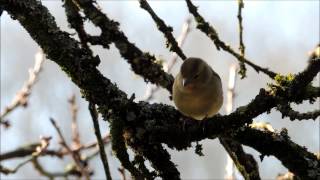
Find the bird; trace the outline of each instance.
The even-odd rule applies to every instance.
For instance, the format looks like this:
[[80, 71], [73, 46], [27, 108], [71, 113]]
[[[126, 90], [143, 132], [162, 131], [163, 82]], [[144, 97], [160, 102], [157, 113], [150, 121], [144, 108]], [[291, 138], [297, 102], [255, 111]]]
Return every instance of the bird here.
[[218, 113], [223, 103], [223, 95], [222, 84], [220, 76], [203, 60], [199, 58], [192, 57], [185, 59], [180, 68], [180, 72], [176, 75], [172, 89], [172, 98], [177, 109], [184, 115], [192, 118], [196, 120], [202, 120], [213, 116]]

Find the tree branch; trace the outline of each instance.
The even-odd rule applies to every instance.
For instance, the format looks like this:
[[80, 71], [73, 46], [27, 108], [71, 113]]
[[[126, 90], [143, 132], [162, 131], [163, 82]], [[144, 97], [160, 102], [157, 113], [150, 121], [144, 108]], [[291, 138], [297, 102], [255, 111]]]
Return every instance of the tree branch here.
[[24, 84], [20, 91], [16, 93], [16, 95], [9, 106], [6, 106], [3, 112], [1, 113], [0, 118], [0, 123], [3, 124], [7, 124], [9, 123], [4, 121], [4, 117], [8, 115], [11, 112], [18, 107], [23, 106], [21, 107], [26, 107], [28, 103], [28, 99], [31, 93], [32, 88], [36, 82], [39, 74], [42, 68], [43, 63], [45, 58], [43, 53], [42, 50], [38, 50], [40, 51], [36, 53], [35, 58], [35, 62], [34, 67], [29, 69], [29, 77], [27, 81]]
[[252, 155], [245, 152], [242, 147], [241, 144], [233, 140], [224, 138], [219, 138], [220, 143], [221, 143], [232, 159], [240, 173], [242, 174], [244, 179], [247, 180], [257, 180], [261, 179], [259, 173], [258, 169], [258, 165]]
[[150, 14], [152, 18], [155, 22], [157, 24], [157, 28], [163, 33], [167, 40], [166, 47], [170, 49], [169, 50], [174, 52], [178, 54], [183, 60], [187, 58], [186, 57], [183, 52], [180, 48], [177, 42], [172, 34], [173, 29], [172, 28], [172, 27], [166, 25], [164, 21], [160, 18], [157, 15], [153, 10], [146, 0], [139, 0], [140, 6], [140, 7], [144, 9]]
[[56, 130], [60, 139], [60, 142], [63, 147], [71, 154], [74, 161], [76, 165], [79, 172], [88, 180], [90, 179], [90, 173], [87, 169], [86, 165], [82, 160], [79, 154], [79, 153], [72, 151], [70, 147], [67, 144], [60, 129], [56, 123], [53, 118], [50, 118], [50, 121]]
[[88, 36], [84, 28], [83, 19], [83, 17], [79, 14], [80, 9], [75, 3], [73, 0], [64, 0], [64, 4], [65, 10], [67, 16], [67, 20], [70, 25], [71, 28], [75, 29], [77, 33], [81, 43], [82, 47], [86, 49], [89, 52], [91, 52], [87, 43], [88, 39]]
[[320, 110], [316, 110], [308, 112], [303, 113], [296, 111], [291, 108], [290, 104], [279, 104], [277, 108], [282, 114], [282, 117], [289, 117], [291, 121], [296, 120], [306, 120], [311, 119], [316, 120], [320, 115]]
[[238, 0], [238, 12], [237, 19], [238, 17], [239, 34], [239, 49], [241, 57], [241, 58], [239, 62], [239, 66], [240, 68], [239, 73], [241, 76], [241, 78], [244, 78], [246, 75], [246, 68], [244, 63], [245, 51], [245, 46], [243, 42], [243, 33], [242, 16], [242, 9], [244, 8], [244, 4], [243, 0]]
[[252, 67], [255, 71], [260, 72], [260, 71], [264, 73], [273, 79], [276, 75], [277, 74], [271, 71], [266, 68], [263, 68], [253, 63], [246, 58], [241, 56], [241, 55], [234, 50], [232, 48], [219, 38], [218, 34], [214, 28], [207, 22], [205, 20], [197, 11], [197, 7], [192, 4], [191, 0], [186, 0], [186, 1], [189, 11], [194, 17], [197, 23], [197, 28], [207, 35], [213, 42], [218, 50], [220, 50], [220, 48], [234, 56], [240, 63], [243, 62], [247, 64]]
[[260, 152], [262, 158], [266, 155], [272, 155], [279, 159], [285, 167], [287, 167], [289, 170], [302, 179], [315, 179], [320, 176], [320, 161], [314, 154], [307, 151], [305, 147], [302, 147], [295, 143], [291, 141], [287, 133], [287, 129], [283, 129], [280, 133], [273, 133], [268, 131], [264, 131], [253, 129], [248, 127], [244, 127], [239, 129], [236, 133], [227, 135], [228, 136], [243, 144], [254, 148]]
[[[128, 99], [126, 94], [120, 90], [99, 72], [96, 68], [99, 62], [99, 57], [94, 57], [79, 47], [79, 43], [60, 30], [56, 25], [52, 17], [46, 8], [42, 6], [40, 2], [33, 0], [29, 0], [28, 3], [1, 1], [0, 5], [14, 18], [17, 18], [19, 21], [32, 37], [43, 49], [50, 59], [55, 62], [67, 73], [74, 83], [78, 85], [83, 95], [87, 100], [96, 104], [99, 106], [99, 111], [105, 119], [110, 121], [113, 126], [117, 120], [122, 121], [121, 128], [143, 129], [146, 132], [133, 134], [130, 140], [138, 142], [148, 142], [148, 144], [166, 143], [169, 147], [179, 149], [190, 147], [192, 142], [208, 138], [213, 138], [241, 127], [245, 124], [251, 123], [253, 118], [276, 107], [278, 98], [287, 98], [287, 102], [298, 102], [303, 100], [306, 87], [320, 70], [320, 60], [311, 60], [307, 68], [302, 72], [296, 75], [282, 91], [276, 91], [272, 93], [263, 89], [260, 92], [248, 105], [240, 107], [229, 115], [223, 116], [218, 115], [203, 121], [202, 126], [199, 126], [198, 123], [183, 116], [171, 106], [160, 104], [149, 104], [145, 102], [134, 103], [132, 98]], [[288, 169], [302, 178], [314, 177], [308, 173], [309, 169], [299, 169], [290, 165], [290, 163], [296, 164], [296, 157], [283, 154], [269, 150], [273, 154], [282, 161]], [[308, 151], [298, 146], [301, 163], [306, 164], [316, 161], [316, 157], [309, 155]], [[284, 149], [289, 150], [297, 147], [282, 141], [272, 141], [271, 147], [278, 147], [279, 142]], [[247, 142], [245, 140], [240, 141], [242, 136], [236, 136], [240, 143], [247, 144], [264, 153], [257, 141]], [[189, 126], [183, 129], [185, 121], [190, 121]], [[307, 159], [302, 158], [303, 154], [307, 155]], [[118, 136], [122, 136], [121, 132]]]
[[173, 82], [173, 77], [163, 71], [161, 65], [155, 63], [155, 56], [143, 52], [134, 45], [133, 43], [129, 42], [127, 38], [124, 33], [120, 31], [118, 27], [119, 23], [109, 19], [106, 15], [93, 5], [93, 0], [76, 0], [87, 16], [93, 23], [101, 29], [102, 33], [100, 37], [105, 41], [110, 43], [113, 42], [118, 49], [122, 57], [126, 59], [131, 66], [133, 70], [136, 74], [141, 75], [147, 82], [150, 81], [150, 82], [161, 86], [165, 88], [171, 92], [171, 86]]
[[100, 129], [98, 121], [98, 115], [94, 104], [89, 103], [89, 110], [93, 121], [94, 129], [98, 144], [99, 148], [100, 155], [101, 159], [104, 169], [107, 180], [112, 180], [112, 179], [109, 167], [107, 156], [105, 152], [103, 140], [101, 136]]

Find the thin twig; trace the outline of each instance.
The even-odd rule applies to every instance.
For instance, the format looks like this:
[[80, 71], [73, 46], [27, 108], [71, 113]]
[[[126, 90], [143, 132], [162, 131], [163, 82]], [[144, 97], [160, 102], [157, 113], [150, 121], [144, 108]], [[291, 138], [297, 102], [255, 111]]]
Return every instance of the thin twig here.
[[42, 68], [42, 65], [45, 59], [45, 57], [42, 50], [41, 49], [36, 53], [35, 58], [35, 62], [34, 67], [29, 69], [29, 76], [28, 80], [24, 83], [23, 87], [18, 91], [16, 95], [12, 101], [10, 105], [6, 106], [4, 110], [1, 114], [0, 116], [0, 120], [1, 124], [4, 124], [5, 122], [4, 117], [14, 110], [15, 109], [20, 106], [25, 107], [27, 106], [29, 96], [30, 96], [33, 85], [36, 83], [38, 76]]
[[[190, 26], [192, 21], [191, 18], [187, 18], [182, 27], [182, 29], [177, 41], [179, 47], [182, 47], [186, 39], [186, 38], [190, 31]], [[144, 97], [143, 96], [142, 101], [149, 101], [153, 98], [153, 94], [160, 89], [158, 88], [160, 87], [150, 84], [148, 84]], [[175, 52], [172, 56], [171, 60], [168, 61], [168, 63], [163, 65], [163, 68], [165, 72], [171, 72], [172, 68], [175, 64], [178, 58], [178, 56]]]
[[150, 14], [152, 18], [155, 22], [156, 23], [159, 30], [160, 31], [163, 33], [167, 40], [167, 44], [166, 42], [167, 48], [169, 48], [171, 52], [172, 51], [178, 54], [183, 60], [187, 58], [179, 46], [177, 42], [172, 34], [173, 29], [172, 28], [172, 27], [166, 25], [166, 23], [159, 17], [157, 15], [153, 10], [146, 0], [139, 0], [140, 6], [140, 7], [144, 9]]
[[195, 7], [191, 1], [192, 0], [186, 0], [186, 1], [189, 11], [194, 17], [197, 23], [197, 28], [206, 34], [213, 42], [218, 50], [220, 50], [220, 48], [234, 56], [238, 61], [242, 61], [252, 67], [255, 71], [260, 72], [260, 71], [264, 73], [273, 79], [276, 75], [277, 74], [273, 72], [266, 68], [261, 67], [253, 63], [246, 58], [244, 57], [242, 58], [241, 54], [238, 53], [223, 41], [221, 40], [220, 39], [215, 29], [207, 22], [206, 23], [205, 19], [198, 13], [196, 5]]
[[242, 58], [240, 60], [239, 65], [239, 69], [240, 67], [239, 73], [241, 76], [241, 78], [244, 78], [246, 75], [246, 68], [244, 63], [245, 51], [245, 46], [243, 42], [243, 33], [242, 16], [242, 9], [244, 8], [244, 4], [243, 0], [238, 0], [238, 16], [237, 14], [239, 29], [239, 48], [240, 54]]
[[38, 146], [36, 146], [36, 147], [32, 153], [32, 156], [18, 164], [14, 169], [10, 169], [2, 166], [1, 164], [0, 167], [0, 172], [4, 173], [5, 174], [12, 174], [16, 173], [19, 169], [30, 162], [35, 158], [36, 158], [41, 155], [42, 155], [43, 152], [46, 151], [49, 145], [49, 141], [51, 140], [51, 137], [41, 137], [41, 140]]
[[53, 173], [49, 172], [43, 168], [38, 159], [39, 158], [32, 158], [32, 161], [31, 161], [35, 169], [42, 175], [50, 179], [51, 180], [55, 179], [53, 178], [63, 177], [67, 177], [69, 174], [69, 172], [59, 172]]
[[5, 167], [1, 165], [0, 166], [0, 172], [4, 174], [13, 174], [17, 172], [20, 168], [32, 161], [34, 157], [30, 157], [32, 158], [29, 158], [18, 164], [14, 169], [10, 169]]
[[62, 133], [60, 129], [53, 118], [50, 118], [50, 121], [56, 130], [59, 136], [61, 145], [72, 155], [73, 160], [74, 160], [76, 165], [78, 169], [86, 179], [87, 180], [91, 179], [90, 178], [90, 174], [87, 169], [84, 163], [83, 163], [79, 154], [74, 152], [67, 144]]
[[72, 134], [73, 148], [76, 149], [80, 147], [81, 146], [80, 137], [79, 131], [77, 123], [77, 116], [78, 108], [76, 103], [76, 99], [75, 95], [71, 95], [73, 96], [69, 99], [71, 113], [72, 117], [72, 122], [71, 126]]
[[[17, 148], [14, 150], [0, 154], [0, 161], [2, 161], [15, 158], [25, 157], [31, 155], [41, 143], [33, 143], [28, 145], [27, 145]], [[70, 152], [68, 150], [64, 149], [55, 150], [51, 149], [47, 149], [42, 152], [42, 156], [55, 156], [59, 158], [63, 158], [62, 157], [70, 154]], [[79, 152], [79, 151], [91, 149], [96, 147], [98, 142], [96, 141], [94, 142], [89, 143], [85, 145], [83, 145], [81, 144], [80, 146], [76, 148], [72, 148], [72, 153], [75, 152]], [[106, 146], [110, 141], [110, 134], [108, 133], [103, 137], [103, 141]]]
[[107, 156], [105, 152], [103, 140], [101, 136], [100, 129], [98, 121], [98, 114], [95, 107], [95, 104], [89, 103], [89, 108], [90, 114], [92, 118], [94, 127], [95, 134], [98, 142], [100, 153], [101, 160], [103, 164], [104, 169], [106, 177], [108, 180], [112, 180], [112, 179], [109, 167]]
[[117, 169], [119, 170], [117, 171], [119, 171], [121, 176], [121, 180], [126, 180], [125, 168], [121, 167]]

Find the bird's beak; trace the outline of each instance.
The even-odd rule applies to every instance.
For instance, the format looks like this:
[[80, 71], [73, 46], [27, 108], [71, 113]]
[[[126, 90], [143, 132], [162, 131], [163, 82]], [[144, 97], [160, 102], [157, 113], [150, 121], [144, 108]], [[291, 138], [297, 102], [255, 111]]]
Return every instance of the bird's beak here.
[[183, 88], [184, 87], [186, 87], [189, 83], [188, 79], [183, 78], [182, 81]]

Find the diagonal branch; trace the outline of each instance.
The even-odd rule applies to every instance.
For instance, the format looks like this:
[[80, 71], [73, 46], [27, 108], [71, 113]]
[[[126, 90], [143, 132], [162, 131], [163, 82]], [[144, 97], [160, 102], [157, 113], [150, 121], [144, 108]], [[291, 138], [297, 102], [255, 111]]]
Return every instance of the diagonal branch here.
[[173, 77], [162, 70], [162, 65], [155, 63], [155, 57], [147, 53], [142, 52], [140, 49], [130, 42], [123, 32], [118, 29], [119, 23], [114, 21], [110, 19], [96, 7], [93, 4], [94, 1], [90, 0], [76, 0], [88, 18], [92, 21], [94, 25], [98, 26], [102, 32], [101, 36], [102, 40], [109, 43], [113, 42], [118, 49], [122, 57], [126, 59], [131, 66], [133, 70], [136, 74], [141, 75], [145, 80], [150, 82], [161, 86], [165, 88], [171, 92], [171, 86], [173, 82]]
[[[99, 72], [96, 67], [99, 59], [87, 53], [85, 49], [81, 49], [78, 42], [73, 39], [66, 33], [61, 31], [57, 26], [47, 9], [41, 5], [40, 1], [28, 0], [28, 4], [0, 1], [0, 4], [12, 17], [17, 19], [20, 23], [29, 33], [34, 40], [39, 44], [50, 59], [58, 64], [69, 76], [72, 80], [81, 90], [83, 96], [89, 101], [98, 105], [99, 111], [106, 120], [114, 121], [116, 117], [123, 121], [125, 126], [145, 130], [146, 135], [144, 141], [159, 143], [166, 143], [169, 147], [180, 149], [190, 147], [192, 142], [208, 138], [213, 138], [223, 133], [229, 132], [252, 122], [251, 119], [276, 107], [278, 97], [287, 98], [288, 102], [302, 101], [305, 97], [306, 87], [320, 70], [320, 60], [315, 59], [311, 60], [307, 68], [296, 76], [282, 92], [276, 92], [272, 94], [268, 91], [261, 89], [259, 93], [248, 105], [240, 107], [229, 115], [223, 116], [218, 115], [203, 121], [202, 126], [199, 126], [198, 122], [190, 120], [190, 126], [183, 128], [184, 124], [187, 119], [171, 106], [160, 104], [149, 104], [145, 102], [136, 103], [128, 99], [126, 94], [120, 90]], [[286, 155], [271, 151], [270, 154], [275, 154], [284, 164], [289, 170], [302, 178], [307, 179], [312, 176], [307, 173], [310, 169], [296, 169], [290, 165], [290, 162], [295, 163], [295, 156], [278, 157]], [[316, 160], [316, 156], [310, 156], [307, 150], [302, 148], [298, 148], [301, 153], [300, 159], [304, 165]], [[278, 142], [270, 141], [275, 144], [292, 151], [294, 147], [287, 143], [282, 141]], [[259, 149], [258, 141], [245, 142], [251, 146]], [[133, 134], [132, 140], [138, 142], [142, 140], [136, 136], [139, 134]], [[304, 154], [307, 159], [302, 158]], [[263, 148], [259, 150], [263, 152]]]
[[253, 63], [246, 58], [243, 57], [223, 41], [219, 38], [218, 34], [214, 28], [207, 21], [206, 23], [205, 19], [198, 13], [196, 5], [195, 7], [191, 1], [192, 0], [186, 0], [186, 1], [189, 11], [194, 17], [197, 23], [197, 28], [199, 29], [207, 35], [213, 42], [218, 50], [220, 50], [220, 48], [234, 56], [239, 62], [243, 62], [242, 61], [252, 67], [255, 71], [260, 72], [260, 71], [264, 73], [273, 79], [276, 75], [277, 74], [271, 71], [266, 68], [261, 67]]
[[285, 167], [287, 167], [289, 170], [302, 179], [315, 179], [320, 176], [320, 161], [314, 154], [307, 151], [305, 147], [302, 147], [295, 143], [291, 141], [287, 133], [286, 129], [284, 129], [279, 133], [275, 133], [268, 131], [263, 131], [254, 129], [247, 127], [243, 127], [233, 134], [225, 135], [243, 144], [254, 148], [260, 152], [262, 158], [266, 155], [272, 155], [279, 159]]
[[[182, 47], [188, 34], [189, 34], [190, 30], [191, 19], [189, 18], [187, 18], [182, 27], [182, 29], [177, 41], [179, 47]], [[144, 101], [150, 101], [153, 97], [154, 93], [160, 88], [159, 86], [155, 86], [150, 84], [148, 84], [147, 89], [144, 96], [141, 100]], [[164, 69], [165, 72], [170, 73], [178, 58], [178, 56], [175, 52], [167, 63], [163, 65]]]
[[139, 0], [140, 6], [140, 7], [144, 9], [150, 14], [152, 18], [155, 22], [157, 24], [157, 28], [163, 33], [167, 40], [166, 46], [170, 49], [168, 50], [175, 52], [179, 55], [182, 60], [186, 59], [186, 57], [172, 34], [173, 29], [172, 28], [172, 27], [166, 25], [164, 21], [159, 17], [157, 15], [153, 10], [146, 0]]
[[306, 120], [311, 119], [316, 120], [320, 115], [320, 110], [316, 110], [308, 112], [303, 113], [296, 111], [291, 108], [290, 104], [279, 104], [277, 108], [282, 114], [282, 117], [289, 117], [291, 121], [296, 120]]
[[[228, 154], [228, 159], [226, 167], [227, 172], [228, 174], [229, 170], [234, 171], [233, 169], [234, 164], [236, 166], [238, 170], [246, 180], [253, 179], [260, 179], [260, 177], [257, 163], [252, 155], [245, 152], [241, 144], [233, 140], [227, 139], [219, 136], [219, 140]], [[236, 80], [237, 75], [236, 72], [238, 68], [235, 64], [234, 64], [230, 66], [227, 97], [226, 112], [227, 114], [231, 113], [234, 107], [235, 92]], [[231, 179], [235, 178], [233, 173], [229, 173], [225, 178], [230, 179], [231, 177]], [[231, 164], [228, 163], [230, 162]]]
[[221, 143], [232, 159], [232, 160], [243, 177], [246, 180], [254, 179], [257, 180], [261, 179], [259, 173], [258, 169], [258, 165], [256, 161], [252, 155], [247, 153], [243, 150], [243, 148], [240, 143], [230, 139], [223, 138], [219, 138], [220, 143]]
[[103, 164], [104, 169], [107, 180], [112, 180], [112, 179], [109, 167], [107, 156], [105, 150], [103, 141], [100, 130], [98, 119], [98, 115], [94, 104], [89, 103], [89, 108], [90, 114], [92, 118], [94, 127], [94, 131], [96, 136], [99, 148], [99, 149], [101, 160]]
[[79, 154], [75, 152], [73, 152], [71, 148], [70, 148], [66, 142], [60, 129], [53, 118], [50, 118], [50, 121], [56, 130], [60, 139], [60, 142], [63, 147], [71, 154], [74, 161], [78, 169], [84, 177], [88, 180], [90, 179], [90, 173], [89, 173], [85, 164], [82, 160]]
[[31, 93], [32, 88], [36, 82], [38, 78], [38, 76], [42, 68], [43, 63], [45, 58], [43, 53], [42, 50], [38, 50], [40, 51], [36, 53], [35, 58], [35, 62], [34, 67], [29, 69], [29, 77], [27, 81], [26, 81], [21, 89], [16, 95], [9, 106], [5, 107], [4, 111], [0, 113], [0, 123], [2, 124], [6, 123], [4, 121], [4, 117], [8, 115], [11, 112], [18, 107], [23, 106], [21, 107], [26, 107], [28, 103], [28, 99]]
[[65, 10], [67, 17], [68, 23], [70, 24], [71, 28], [75, 29], [77, 33], [81, 43], [82, 47], [90, 51], [88, 44], [87, 45], [88, 36], [84, 28], [84, 26], [83, 17], [79, 14], [80, 9], [75, 3], [73, 0], [64, 0], [64, 4]]

